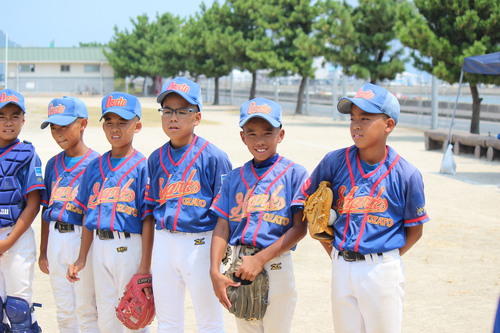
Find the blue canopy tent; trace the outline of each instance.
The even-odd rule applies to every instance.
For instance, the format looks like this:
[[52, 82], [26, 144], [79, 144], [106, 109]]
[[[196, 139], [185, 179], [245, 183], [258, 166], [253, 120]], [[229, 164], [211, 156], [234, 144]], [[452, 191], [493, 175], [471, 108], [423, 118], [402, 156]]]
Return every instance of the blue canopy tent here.
[[464, 60], [459, 81], [459, 86], [453, 110], [451, 123], [447, 139], [448, 146], [445, 152], [440, 172], [442, 173], [455, 174], [456, 170], [456, 165], [453, 159], [453, 155], [451, 141], [451, 135], [455, 117], [458, 101], [460, 94], [464, 72], [475, 74], [492, 75], [500, 75], [500, 51], [495, 53], [466, 57]]

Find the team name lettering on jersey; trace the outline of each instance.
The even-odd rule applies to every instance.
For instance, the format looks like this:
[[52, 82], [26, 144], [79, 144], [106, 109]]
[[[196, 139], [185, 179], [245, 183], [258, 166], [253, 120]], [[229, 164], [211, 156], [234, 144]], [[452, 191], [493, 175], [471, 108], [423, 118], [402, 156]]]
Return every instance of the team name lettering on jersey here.
[[193, 180], [196, 174], [197, 170], [196, 170], [192, 170], [187, 180], [183, 181], [174, 182], [170, 183], [169, 181], [171, 177], [170, 175], [167, 181], [161, 177], [159, 179], [159, 197], [158, 201], [160, 205], [164, 204], [167, 200], [184, 196], [197, 193], [200, 191], [201, 187], [200, 182], [196, 180]]
[[279, 185], [273, 193], [269, 194], [257, 194], [253, 195], [253, 191], [249, 189], [244, 196], [243, 192], [238, 192], [235, 197], [235, 200], [238, 206], [231, 208], [230, 215], [230, 219], [233, 221], [240, 221], [249, 213], [263, 211], [278, 211], [284, 208], [286, 204], [285, 198], [278, 196], [279, 192], [283, 189], [284, 185]]
[[83, 210], [79, 208], [75, 205], [69, 202], [68, 202], [66, 206], [66, 210], [82, 215], [83, 214]]
[[58, 201], [67, 202], [73, 201], [76, 197], [78, 192], [79, 184], [75, 187], [74, 188], [70, 186], [59, 186], [60, 182], [61, 182], [62, 178], [58, 178], [56, 182], [52, 182], [52, 191], [51, 196], [49, 202], [49, 206], [53, 204], [54, 201]]
[[[128, 189], [134, 180], [135, 179], [129, 179], [126, 183], [122, 188], [118, 187], [113, 187], [105, 188], [101, 190], [101, 184], [98, 182], [95, 183], [93, 187], [93, 194], [89, 195], [88, 206], [90, 208], [95, 209], [97, 205], [102, 203], [123, 202], [132, 202], [135, 198], [135, 194], [134, 190]], [[105, 182], [107, 181], [107, 177]]]
[[346, 186], [341, 186], [338, 191], [339, 193], [339, 198], [336, 203], [336, 207], [334, 207], [340, 214], [355, 213], [361, 214], [366, 213], [385, 212], [388, 207], [387, 199], [380, 198], [387, 188], [381, 187], [375, 198], [368, 195], [364, 196], [359, 196], [355, 197], [355, 193], [359, 187], [355, 186], [345, 195], [346, 190]]

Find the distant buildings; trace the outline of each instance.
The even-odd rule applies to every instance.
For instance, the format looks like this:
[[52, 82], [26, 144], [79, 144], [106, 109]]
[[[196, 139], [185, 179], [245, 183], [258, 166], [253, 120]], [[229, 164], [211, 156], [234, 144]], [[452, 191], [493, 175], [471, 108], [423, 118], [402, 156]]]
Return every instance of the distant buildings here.
[[[4, 87], [6, 78], [8, 87], [24, 93], [57, 93], [73, 95], [85, 94], [92, 95], [97, 94], [102, 95], [112, 92], [114, 88], [114, 72], [105, 56], [102, 47], [9, 47], [7, 55], [8, 69], [0, 77], [0, 87]], [[0, 62], [5, 70], [6, 48], [0, 48]]]

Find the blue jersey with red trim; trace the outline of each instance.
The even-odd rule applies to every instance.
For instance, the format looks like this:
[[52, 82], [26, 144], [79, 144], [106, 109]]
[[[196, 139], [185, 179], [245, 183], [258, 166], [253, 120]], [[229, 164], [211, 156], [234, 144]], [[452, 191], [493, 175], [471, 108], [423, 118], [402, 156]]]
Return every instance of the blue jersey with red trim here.
[[56, 155], [49, 160], [45, 169], [45, 185], [47, 189], [42, 198], [42, 205], [47, 208], [43, 214], [43, 218], [46, 222], [57, 221], [78, 225], [82, 225], [84, 210], [75, 203], [75, 199], [77, 195], [84, 172], [89, 163], [101, 154], [89, 148], [85, 155], [74, 165], [68, 168], [65, 162], [66, 155], [64, 151]]
[[111, 166], [110, 151], [90, 162], [85, 171], [75, 202], [86, 211], [85, 226], [90, 230], [99, 229], [142, 234], [142, 221], [147, 212], [144, 198], [147, 182], [147, 161], [143, 154], [136, 150], [115, 167]]
[[[0, 214], [2, 218], [2, 227], [15, 224], [19, 216], [26, 205], [27, 194], [35, 190], [39, 190], [41, 195], [43, 195], [45, 188], [41, 166], [41, 161], [34, 148], [30, 142], [22, 142], [17, 138], [13, 143], [0, 149], [0, 170], [2, 199], [2, 210]], [[9, 204], [15, 205], [16, 211], [9, 208]]]
[[256, 171], [252, 161], [247, 162], [241, 167], [237, 168], [229, 173], [215, 202], [211, 208], [217, 215], [229, 221], [230, 232], [229, 241], [230, 245], [250, 245], [260, 248], [266, 248], [272, 244], [293, 226], [293, 207], [304, 207], [304, 195], [300, 193], [302, 186], [307, 179], [308, 174], [305, 168], [280, 155], [275, 162], [260, 176]]
[[181, 148], [179, 154], [174, 153], [170, 141], [152, 153], [148, 160], [148, 168], [150, 179], [146, 199], [152, 210], [156, 223], [156, 228], [191, 233], [199, 233], [213, 230], [218, 219], [209, 209], [219, 190], [225, 176], [231, 170], [232, 166], [226, 153], [199, 136], [195, 136], [188, 146]]
[[351, 147], [334, 151], [327, 154], [312, 173], [310, 178], [304, 186], [304, 192], [310, 195], [318, 188], [320, 182], [325, 180], [331, 182], [334, 196], [333, 207], [338, 213], [339, 217], [334, 223], [335, 236], [333, 244], [337, 250], [347, 250], [359, 252], [363, 254], [380, 253], [400, 248], [405, 245], [406, 240], [404, 228], [419, 225], [429, 220], [425, 207], [424, 187], [421, 174], [415, 167], [396, 153], [392, 148], [388, 147], [386, 156], [376, 169], [367, 174], [363, 170], [357, 147]]

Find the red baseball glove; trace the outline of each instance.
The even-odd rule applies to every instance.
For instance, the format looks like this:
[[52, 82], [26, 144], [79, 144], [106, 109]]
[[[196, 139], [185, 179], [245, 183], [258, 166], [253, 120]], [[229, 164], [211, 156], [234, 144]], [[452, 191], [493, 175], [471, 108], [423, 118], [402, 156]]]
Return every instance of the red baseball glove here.
[[120, 301], [116, 310], [117, 318], [128, 328], [134, 330], [146, 327], [153, 321], [155, 314], [154, 298], [152, 293], [148, 299], [144, 291], [145, 288], [152, 288], [152, 278], [151, 274], [134, 274], [132, 278], [125, 288], [124, 294]]

